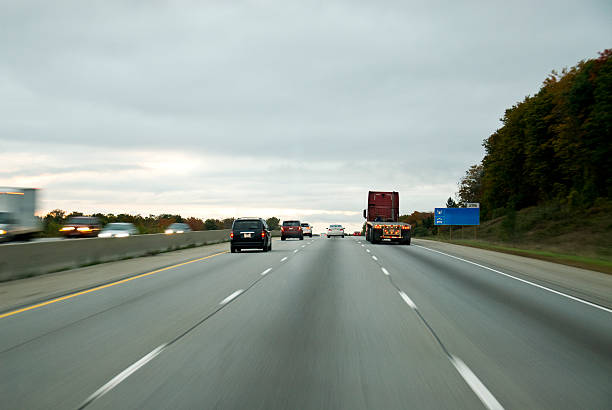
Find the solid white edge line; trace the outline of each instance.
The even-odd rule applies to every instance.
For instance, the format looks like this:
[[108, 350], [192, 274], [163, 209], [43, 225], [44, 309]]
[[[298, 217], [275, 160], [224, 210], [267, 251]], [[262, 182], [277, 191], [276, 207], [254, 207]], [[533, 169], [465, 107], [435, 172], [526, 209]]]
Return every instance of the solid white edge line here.
[[267, 269], [261, 273], [262, 276], [266, 275], [268, 273], [273, 269], [271, 268], [269, 268]]
[[474, 373], [471, 370], [461, 359], [455, 356], [451, 356], [451, 362], [465, 381], [487, 408], [491, 410], [503, 410], [503, 407]]
[[288, 257], [285, 257], [281, 259], [281, 263], [282, 262], [288, 259]]
[[372, 259], [376, 260], [377, 262], [378, 258], [374, 255], [372, 255]]
[[91, 395], [87, 399], [84, 403], [90, 403], [99, 398], [111, 390], [124, 380], [158, 355], [166, 348], [167, 344], [162, 344], [152, 351], [130, 366], [117, 375]]
[[612, 309], [607, 308], [587, 301], [558, 291], [538, 284], [527, 280], [516, 277], [511, 275], [486, 266], [455, 256], [419, 245], [413, 245], [433, 252], [434, 252], [477, 266], [494, 272], [502, 275], [516, 280], [536, 287], [570, 299], [610, 313], [612, 313]]
[[407, 294], [406, 295], [403, 291], [399, 291], [399, 293], [403, 300], [413, 309], [418, 309], [415, 303], [409, 298]]
[[383, 267], [381, 267], [382, 272], [386, 275], [388, 276], [391, 274]]
[[219, 303], [222, 305], [226, 304], [228, 303], [245, 291], [243, 289], [239, 289], [228, 296]]

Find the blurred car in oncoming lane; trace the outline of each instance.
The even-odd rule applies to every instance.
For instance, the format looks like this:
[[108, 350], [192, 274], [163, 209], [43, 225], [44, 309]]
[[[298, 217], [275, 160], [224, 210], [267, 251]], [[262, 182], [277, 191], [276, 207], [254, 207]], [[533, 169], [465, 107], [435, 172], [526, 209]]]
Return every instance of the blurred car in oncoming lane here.
[[69, 218], [65, 225], [60, 229], [60, 233], [66, 238], [83, 237], [96, 237], [101, 229], [102, 227], [99, 219], [95, 217], [78, 216]]
[[173, 223], [165, 230], [165, 234], [167, 234], [182, 233], [191, 231], [191, 229], [189, 225], [185, 223]]
[[138, 234], [137, 228], [131, 223], [108, 223], [97, 236], [101, 238], [105, 238], [116, 237], [114, 238], [126, 237]]

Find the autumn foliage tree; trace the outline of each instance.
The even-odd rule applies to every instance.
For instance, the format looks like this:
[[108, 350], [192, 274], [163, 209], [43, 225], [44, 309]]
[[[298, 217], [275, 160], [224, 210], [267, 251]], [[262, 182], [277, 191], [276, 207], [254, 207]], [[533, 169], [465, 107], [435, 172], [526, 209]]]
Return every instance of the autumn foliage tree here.
[[612, 198], [612, 50], [604, 50], [598, 58], [580, 62], [576, 66], [558, 73], [554, 71], [544, 82], [538, 93], [525, 99], [506, 111], [502, 120], [503, 126], [484, 141], [485, 155], [482, 164], [471, 167], [460, 182], [458, 195], [460, 203], [481, 201], [484, 218], [490, 217], [500, 210], [516, 210], [552, 201], [582, 207], [589, 207], [599, 198]]

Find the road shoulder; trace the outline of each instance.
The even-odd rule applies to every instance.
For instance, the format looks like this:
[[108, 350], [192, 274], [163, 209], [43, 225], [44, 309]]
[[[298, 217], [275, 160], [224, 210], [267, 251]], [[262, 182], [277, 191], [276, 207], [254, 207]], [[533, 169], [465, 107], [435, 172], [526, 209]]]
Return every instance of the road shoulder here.
[[608, 308], [612, 308], [612, 276], [604, 273], [579, 268], [526, 257], [465, 246], [421, 239], [413, 239], [413, 243], [430, 249], [445, 253], [490, 267], [520, 278], [533, 281], [537, 283]]

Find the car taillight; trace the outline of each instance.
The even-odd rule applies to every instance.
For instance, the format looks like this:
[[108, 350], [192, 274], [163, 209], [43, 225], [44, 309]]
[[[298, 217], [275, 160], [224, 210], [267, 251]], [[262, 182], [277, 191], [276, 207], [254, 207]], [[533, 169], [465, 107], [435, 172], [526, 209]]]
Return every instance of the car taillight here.
[[262, 239], [266, 238], [265, 237], [265, 231], [262, 231], [261, 236]]
[[285, 228], [283, 225], [281, 228], [281, 231], [284, 231], [285, 229]]
[[234, 235], [234, 233], [232, 232], [230, 232], [230, 239], [233, 239]]
[[298, 231], [299, 229], [301, 232], [302, 228], [303, 227], [298, 227]]
[[402, 226], [401, 229], [411, 229], [411, 226], [409, 225], [405, 225], [407, 226]]

